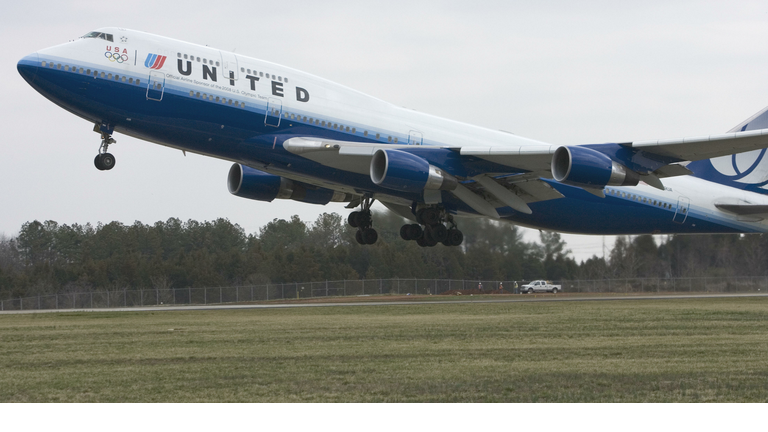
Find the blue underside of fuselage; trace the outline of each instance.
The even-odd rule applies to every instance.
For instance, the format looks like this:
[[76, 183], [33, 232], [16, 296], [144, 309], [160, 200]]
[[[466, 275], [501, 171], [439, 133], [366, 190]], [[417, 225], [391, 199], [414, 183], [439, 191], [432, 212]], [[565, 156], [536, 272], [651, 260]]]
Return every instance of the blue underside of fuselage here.
[[[333, 169], [286, 151], [281, 145], [284, 140], [293, 137], [315, 137], [346, 141], [382, 143], [357, 134], [296, 122], [281, 117], [278, 127], [265, 125], [266, 100], [248, 100], [242, 108], [190, 96], [190, 89], [173, 82], [166, 84], [160, 101], [147, 99], [147, 75], [132, 75], [123, 71], [111, 71], [121, 77], [119, 81], [48, 67], [40, 67], [42, 61], [59, 65], [59, 59], [27, 59], [18, 63], [19, 72], [41, 94], [71, 112], [92, 122], [108, 124], [118, 132], [177, 148], [240, 162], [258, 168], [267, 166], [278, 171], [291, 172], [329, 182], [353, 186], [358, 192], [381, 193], [419, 202], [422, 196], [381, 188], [373, 184], [369, 176]], [[727, 219], [713, 219], [691, 207], [683, 223], [673, 221], [676, 211], [612, 196], [599, 198], [579, 188], [548, 181], [564, 198], [531, 203], [532, 214], [523, 214], [508, 207], [496, 209], [503, 219], [535, 228], [585, 234], [705, 233], [752, 232], [750, 228]], [[411, 152], [419, 155], [456, 176], [469, 177], [485, 172], [510, 172], [510, 168], [475, 158], [462, 158], [455, 152], [445, 149], [414, 148]], [[450, 212], [477, 213], [450, 193], [442, 192], [443, 205]], [[93, 69], [94, 65], [77, 65], [68, 60], [67, 65]], [[122, 77], [133, 78], [134, 84], [123, 82]]]

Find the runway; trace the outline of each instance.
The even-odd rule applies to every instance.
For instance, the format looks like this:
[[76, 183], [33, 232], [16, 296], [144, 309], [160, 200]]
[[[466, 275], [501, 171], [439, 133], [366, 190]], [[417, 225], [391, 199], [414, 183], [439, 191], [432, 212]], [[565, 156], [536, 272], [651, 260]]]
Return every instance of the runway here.
[[585, 302], [610, 301], [667, 300], [692, 299], [735, 298], [763, 298], [768, 297], [768, 293], [744, 293], [698, 294], [644, 295], [633, 295], [577, 296], [545, 294], [531, 295], [522, 295], [498, 297], [484, 296], [475, 299], [471, 298], [436, 300], [408, 300], [390, 301], [378, 300], [382, 297], [371, 297], [371, 301], [362, 301], [358, 298], [351, 298], [350, 301], [326, 302], [321, 299], [312, 299], [287, 303], [263, 304], [232, 304], [210, 305], [166, 305], [137, 307], [58, 309], [1, 311], [0, 315], [47, 313], [100, 312], [156, 312], [226, 310], [257, 309], [309, 308], [316, 307], [361, 307], [384, 306], [412, 306], [456, 304], [515, 303], [554, 302]]

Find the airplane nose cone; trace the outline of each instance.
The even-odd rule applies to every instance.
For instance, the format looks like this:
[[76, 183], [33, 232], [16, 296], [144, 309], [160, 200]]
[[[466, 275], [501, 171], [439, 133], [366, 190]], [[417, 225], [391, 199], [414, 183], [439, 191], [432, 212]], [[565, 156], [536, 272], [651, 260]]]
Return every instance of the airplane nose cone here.
[[36, 76], [38, 68], [40, 65], [39, 58], [37, 53], [34, 53], [27, 56], [20, 60], [17, 64], [17, 69], [22, 77], [29, 83], [32, 84]]

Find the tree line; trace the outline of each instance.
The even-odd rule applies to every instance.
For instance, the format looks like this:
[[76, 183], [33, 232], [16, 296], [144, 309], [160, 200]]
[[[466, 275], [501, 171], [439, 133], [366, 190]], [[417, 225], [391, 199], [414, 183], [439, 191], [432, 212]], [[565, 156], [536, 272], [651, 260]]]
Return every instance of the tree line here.
[[374, 246], [360, 246], [355, 239], [355, 230], [337, 213], [324, 213], [310, 224], [294, 216], [290, 220], [274, 219], [256, 233], [247, 234], [240, 226], [225, 219], [201, 222], [174, 218], [149, 225], [137, 221], [131, 225], [114, 222], [96, 225], [61, 225], [53, 221], [24, 223], [15, 238], [0, 238], [0, 298], [22, 297], [59, 292], [85, 292], [95, 290], [204, 287], [351, 279], [400, 278], [425, 278], [486, 280], [581, 279], [750, 275], [767, 275], [765, 261], [768, 252], [768, 235], [721, 235], [675, 236], [657, 245], [652, 236], [619, 237], [606, 260], [597, 256], [577, 264], [559, 233], [540, 232], [540, 242], [526, 242], [515, 225], [483, 219], [464, 219], [460, 221], [465, 240], [461, 247], [443, 247], [423, 248], [399, 238], [399, 228], [406, 220], [387, 211], [373, 216], [380, 238]]

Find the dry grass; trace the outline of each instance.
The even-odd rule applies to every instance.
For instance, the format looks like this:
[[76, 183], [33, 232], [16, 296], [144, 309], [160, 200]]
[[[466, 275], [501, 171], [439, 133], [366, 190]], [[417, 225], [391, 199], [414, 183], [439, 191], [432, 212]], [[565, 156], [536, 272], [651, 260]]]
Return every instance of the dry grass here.
[[768, 401], [768, 298], [645, 301], [413, 305], [187, 312], [109, 313], [99, 312], [0, 316], [0, 402], [113, 402], [270, 401], [351, 402], [460, 402], [712, 401]]

